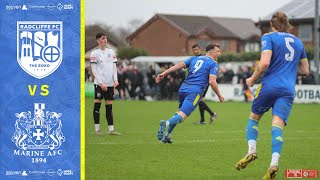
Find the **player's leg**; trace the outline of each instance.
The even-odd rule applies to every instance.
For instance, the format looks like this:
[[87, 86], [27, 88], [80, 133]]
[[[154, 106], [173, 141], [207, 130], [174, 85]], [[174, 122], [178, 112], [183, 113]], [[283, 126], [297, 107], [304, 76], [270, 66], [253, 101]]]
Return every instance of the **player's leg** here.
[[201, 102], [203, 102], [204, 110], [208, 112], [210, 115], [211, 116], [215, 115], [214, 114], [214, 113], [207, 104], [203, 101]]
[[279, 116], [275, 115], [273, 116], [272, 125], [272, 131], [271, 129], [272, 135], [272, 156], [270, 166], [267, 171], [263, 178], [264, 179], [274, 179], [278, 171], [278, 164], [283, 143], [284, 140], [282, 132], [283, 129], [285, 124], [283, 120]]
[[111, 135], [119, 135], [119, 133], [115, 132], [114, 126], [113, 113], [112, 109], [114, 97], [114, 87], [108, 87], [108, 89], [106, 93], [105, 92], [105, 96], [106, 102], [105, 100], [106, 117], [108, 125], [108, 133]]
[[253, 102], [246, 129], [246, 136], [248, 144], [248, 152], [245, 157], [240, 160], [236, 165], [236, 169], [240, 170], [245, 168], [250, 162], [256, 159], [257, 159], [257, 153], [256, 147], [258, 135], [258, 125], [259, 121], [264, 113], [268, 111], [275, 101], [275, 99], [272, 94], [270, 94], [268, 89], [264, 88], [262, 89], [260, 84], [257, 91], [256, 98]]
[[[169, 126], [168, 131], [169, 130], [169, 128], [171, 133], [173, 129], [175, 125], [174, 126], [172, 125], [173, 127], [170, 127], [168, 122], [167, 124], [166, 121], [162, 120], [160, 120], [160, 128], [158, 132], [158, 140], [162, 140], [164, 136], [164, 134], [165, 128]], [[181, 110], [178, 110], [173, 116], [174, 118], [177, 114], [178, 116], [178, 112]]]
[[212, 111], [208, 105], [203, 101], [201, 102], [203, 102], [203, 106], [204, 110], [208, 112], [210, 115], [210, 123], [212, 123], [216, 118], [216, 113]]
[[[174, 118], [180, 119], [181, 118], [177, 116], [179, 111], [180, 111], [179, 109], [178, 112], [173, 115], [169, 120], [166, 121], [162, 120], [160, 120], [160, 127], [158, 131], [157, 136], [158, 140], [162, 140], [164, 137], [164, 132], [166, 127], [168, 127], [168, 131], [170, 128], [170, 135], [171, 133], [174, 128], [176, 124], [171, 124], [171, 127], [169, 127], [170, 125], [169, 121], [170, 119]], [[181, 107], [187, 95], [187, 93], [181, 92], [179, 92], [179, 108]]]
[[98, 85], [94, 85], [95, 97], [95, 101], [93, 111], [93, 115], [95, 127], [95, 131], [97, 135], [101, 135], [100, 126], [100, 115], [101, 99], [103, 98], [102, 95], [102, 90], [100, 86]]
[[266, 179], [274, 179], [278, 171], [278, 165], [281, 152], [284, 140], [283, 134], [283, 130], [286, 123], [290, 114], [294, 97], [292, 96], [285, 96], [287, 97], [282, 97], [277, 100], [274, 105], [273, 109], [272, 130], [271, 129], [272, 135], [272, 154], [270, 166], [267, 172], [263, 178]]
[[[161, 139], [163, 143], [172, 143], [171, 136], [171, 134], [173, 130], [178, 123], [183, 122], [181, 121], [187, 117], [184, 114], [180, 113], [180, 109], [184, 103], [186, 98], [188, 95], [188, 93], [183, 92], [179, 92], [179, 108], [178, 112], [174, 114], [171, 118], [164, 122], [163, 120], [161, 121], [160, 122], [160, 129], [158, 133], [158, 138], [160, 141]], [[166, 135], [165, 137], [163, 132], [164, 130], [162, 132], [163, 127], [169, 127], [168, 128]], [[160, 139], [161, 135], [163, 137]], [[161, 125], [162, 122], [162, 127]], [[160, 137], [159, 135], [160, 133]], [[164, 123], [164, 126], [163, 125]]]
[[[177, 115], [174, 115], [173, 117], [166, 121], [166, 125], [168, 128], [168, 130], [165, 137], [162, 140], [163, 143], [172, 143], [171, 136], [171, 134], [173, 130], [177, 124], [183, 122], [194, 110], [197, 106], [200, 100], [200, 94], [194, 93], [182, 93], [182, 97], [184, 97], [181, 105], [180, 110]], [[180, 100], [179, 103], [181, 102]]]
[[200, 94], [194, 93], [189, 93], [185, 98], [180, 108], [180, 110], [177, 115], [168, 120], [166, 123], [168, 126], [168, 130], [166, 136], [166, 137], [170, 139], [171, 143], [171, 134], [173, 130], [177, 124], [183, 122], [195, 109], [200, 101]]
[[201, 124], [205, 122], [204, 117], [204, 110], [205, 110], [204, 106], [204, 102], [202, 100], [200, 101], [198, 106], [199, 106], [200, 115], [200, 119], [199, 123]]
[[252, 112], [251, 112], [249, 117], [246, 129], [246, 136], [248, 144], [248, 152], [245, 156], [245, 157], [240, 160], [236, 165], [236, 169], [240, 170], [245, 168], [249, 163], [256, 159], [257, 159], [256, 146], [256, 142], [258, 135], [258, 123], [261, 118], [263, 114], [259, 115]]
[[179, 112], [165, 122], [165, 126], [169, 128], [168, 129], [165, 136], [163, 137], [162, 142], [165, 143], [170, 143], [170, 144], [172, 143], [171, 134], [173, 130], [176, 126], [177, 124], [182, 122], [183, 120], [187, 118], [187, 115], [181, 111], [179, 111]]

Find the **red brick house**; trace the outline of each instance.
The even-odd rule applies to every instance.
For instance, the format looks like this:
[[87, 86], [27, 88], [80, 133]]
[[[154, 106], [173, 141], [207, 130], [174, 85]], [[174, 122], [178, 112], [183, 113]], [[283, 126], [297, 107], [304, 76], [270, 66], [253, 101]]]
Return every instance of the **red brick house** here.
[[127, 38], [128, 41], [131, 46], [144, 49], [152, 56], [174, 56], [191, 55], [192, 51], [191, 46], [197, 42], [203, 50], [205, 46], [210, 43], [216, 43], [220, 44], [223, 51], [226, 52], [233, 52], [235, 53], [247, 51], [259, 51], [260, 31], [251, 19], [229, 18], [201, 16], [174, 15], [160, 14], [156, 14]]
[[314, 32], [315, 5], [315, 1], [313, 0], [294, 0], [290, 2], [271, 13], [267, 16], [259, 20], [257, 24], [258, 26], [261, 30], [263, 34], [271, 31], [269, 23], [272, 16], [276, 11], [280, 11], [286, 13], [289, 19], [290, 24], [294, 27], [292, 31], [291, 32], [302, 40], [306, 48], [309, 48], [314, 46], [314, 36], [315, 30]]

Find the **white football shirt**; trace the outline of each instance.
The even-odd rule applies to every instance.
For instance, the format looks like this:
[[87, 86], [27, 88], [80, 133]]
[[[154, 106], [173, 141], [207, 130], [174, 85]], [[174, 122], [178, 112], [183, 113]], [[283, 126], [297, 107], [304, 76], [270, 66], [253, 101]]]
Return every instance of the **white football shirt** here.
[[102, 50], [98, 48], [98, 49], [93, 50], [91, 53], [90, 59], [92, 71], [94, 76], [95, 76], [94, 80], [94, 84], [100, 85], [99, 84], [103, 83], [108, 87], [109, 87], [113, 86], [115, 81], [119, 81], [117, 79], [117, 71], [115, 62], [117, 62], [117, 59], [115, 54], [113, 50], [108, 48], [106, 48]]

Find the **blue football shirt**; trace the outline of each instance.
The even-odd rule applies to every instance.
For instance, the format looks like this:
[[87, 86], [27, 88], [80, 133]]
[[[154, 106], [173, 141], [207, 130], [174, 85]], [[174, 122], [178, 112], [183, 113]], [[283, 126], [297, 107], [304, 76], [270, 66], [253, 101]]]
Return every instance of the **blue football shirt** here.
[[274, 33], [269, 33], [262, 36], [261, 44], [262, 46], [262, 52], [267, 51], [272, 51], [272, 55], [269, 67], [265, 72], [261, 79], [261, 83], [270, 87], [273, 87], [281, 89], [291, 93], [294, 93], [299, 62], [301, 60], [305, 60], [307, 57], [304, 48], [303, 44], [300, 39], [293, 35], [289, 33], [281, 32], [272, 32]]
[[189, 72], [187, 77], [184, 81], [179, 91], [184, 92], [195, 91], [203, 93], [204, 89], [207, 87], [209, 80], [209, 75], [212, 75], [217, 76], [218, 70], [218, 63], [211, 58], [207, 56], [194, 56], [184, 61], [187, 69], [188, 67], [188, 72]]

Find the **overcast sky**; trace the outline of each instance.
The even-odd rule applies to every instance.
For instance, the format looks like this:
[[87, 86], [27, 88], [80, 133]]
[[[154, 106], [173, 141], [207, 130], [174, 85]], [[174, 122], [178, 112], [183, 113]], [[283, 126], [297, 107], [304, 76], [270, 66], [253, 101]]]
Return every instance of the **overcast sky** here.
[[86, 17], [86, 24], [100, 23], [111, 26], [115, 28], [122, 26], [125, 27], [129, 27], [128, 23], [133, 19], [139, 19], [145, 22], [152, 17], [155, 13], [173, 14], [200, 15], [218, 17], [230, 17], [249, 18], [255, 21], [266, 16], [276, 10], [283, 5], [291, 1], [292, 0], [86, 0], [86, 11], [85, 9]]

